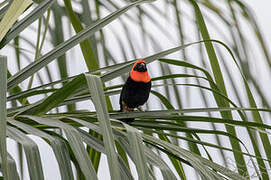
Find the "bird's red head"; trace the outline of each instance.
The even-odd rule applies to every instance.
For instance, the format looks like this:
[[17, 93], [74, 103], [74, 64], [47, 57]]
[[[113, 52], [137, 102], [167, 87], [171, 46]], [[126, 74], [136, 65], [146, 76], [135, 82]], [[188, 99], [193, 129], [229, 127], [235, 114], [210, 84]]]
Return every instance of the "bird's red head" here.
[[144, 82], [146, 83], [150, 81], [151, 79], [149, 75], [147, 70], [146, 63], [144, 60], [140, 60], [136, 61], [131, 70], [130, 75], [131, 79], [137, 82]]

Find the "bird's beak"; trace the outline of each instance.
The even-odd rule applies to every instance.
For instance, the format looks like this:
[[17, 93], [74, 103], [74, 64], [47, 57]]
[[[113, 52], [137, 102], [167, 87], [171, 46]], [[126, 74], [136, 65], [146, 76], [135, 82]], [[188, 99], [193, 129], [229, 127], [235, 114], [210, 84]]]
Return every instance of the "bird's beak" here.
[[139, 72], [143, 72], [147, 71], [147, 68], [145, 63], [140, 63], [136, 66], [138, 66], [137, 71]]

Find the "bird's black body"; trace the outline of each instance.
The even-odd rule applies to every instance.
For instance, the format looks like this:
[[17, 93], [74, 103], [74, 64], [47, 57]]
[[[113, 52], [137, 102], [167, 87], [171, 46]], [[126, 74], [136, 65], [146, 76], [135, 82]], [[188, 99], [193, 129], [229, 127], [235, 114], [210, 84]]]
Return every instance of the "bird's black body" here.
[[148, 100], [150, 91], [151, 89], [151, 81], [147, 82], [148, 83], [142, 82], [137, 82], [132, 80], [130, 76], [129, 76], [127, 80], [122, 89], [120, 97], [120, 110], [123, 111], [123, 103], [121, 102], [124, 102], [128, 108], [135, 108], [142, 105]]

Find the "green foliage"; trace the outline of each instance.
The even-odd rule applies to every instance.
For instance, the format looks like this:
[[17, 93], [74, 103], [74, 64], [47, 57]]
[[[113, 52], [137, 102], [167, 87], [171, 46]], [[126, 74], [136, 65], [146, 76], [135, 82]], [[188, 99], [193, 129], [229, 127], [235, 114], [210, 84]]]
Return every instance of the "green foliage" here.
[[[17, 69], [11, 67], [7, 68], [5, 57], [0, 56], [0, 163], [1, 179], [22, 179], [25, 165], [22, 160], [25, 153], [29, 179], [45, 179], [44, 170], [46, 163], [41, 160], [42, 151], [30, 135], [38, 136], [51, 147], [57, 162], [61, 179], [98, 179], [98, 172], [108, 173], [112, 179], [133, 180], [136, 176], [140, 179], [191, 179], [191, 168], [202, 179], [252, 179], [254, 175], [263, 180], [271, 179], [271, 151], [270, 137], [271, 123], [265, 119], [270, 119], [270, 102], [266, 93], [267, 86], [256, 79], [259, 77], [252, 72], [250, 67], [263, 69], [270, 73], [270, 56], [252, 13], [242, 2], [235, 0], [221, 1], [222, 6], [208, 0], [158, 1], [153, 0], [125, 1], [73, 1], [65, 0], [61, 2], [45, 0], [32, 3], [26, 0], [17, 12], [13, 8], [18, 6], [18, 0], [0, 2], [1, 33], [0, 42], [1, 53], [14, 48], [14, 57], [8, 57], [9, 64], [16, 65]], [[148, 64], [148, 69], [152, 77], [152, 87], [151, 96], [145, 111], [137, 111], [129, 113], [120, 113], [116, 102], [123, 84], [119, 84], [137, 59], [144, 59]], [[246, 39], [239, 19], [243, 19], [254, 34], [254, 47], [260, 47], [264, 57], [260, 60], [268, 65], [263, 67], [251, 62], [249, 51], [250, 40]], [[9, 153], [5, 143], [11, 139], [19, 144], [19, 163]], [[120, 118], [135, 118], [135, 122], [124, 124]], [[78, 64], [86, 70], [79, 71], [71, 65]], [[195, 35], [186, 29], [188, 24], [195, 30]], [[223, 23], [219, 27], [213, 22], [213, 18]], [[171, 17], [165, 9], [172, 10], [175, 18]], [[98, 168], [108, 163], [109, 170]], [[101, 153], [107, 157], [107, 162], [101, 160]], [[136, 168], [136, 175], [130, 168], [133, 163]], [[95, 107], [91, 108], [91, 103], [82, 105], [85, 101], [93, 103]], [[178, 44], [168, 49], [167, 44]], [[211, 29], [215, 29], [221, 36], [216, 35]], [[206, 11], [212, 12], [214, 17], [209, 16]], [[57, 62], [53, 67], [50, 62]], [[164, 20], [168, 27], [163, 24]]]

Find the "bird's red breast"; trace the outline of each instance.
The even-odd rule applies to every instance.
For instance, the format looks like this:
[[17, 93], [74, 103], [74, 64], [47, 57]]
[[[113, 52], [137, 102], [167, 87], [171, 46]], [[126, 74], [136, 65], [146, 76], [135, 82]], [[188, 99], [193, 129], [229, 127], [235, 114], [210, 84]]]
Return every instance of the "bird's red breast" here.
[[151, 79], [149, 75], [147, 70], [143, 72], [139, 72], [139, 71], [133, 69], [135, 68], [137, 64], [143, 63], [145, 64], [147, 63], [143, 60], [139, 60], [137, 61], [136, 61], [132, 68], [131, 73], [130, 71], [130, 75], [131, 79], [137, 82], [146, 82], [144, 83], [150, 82]]

